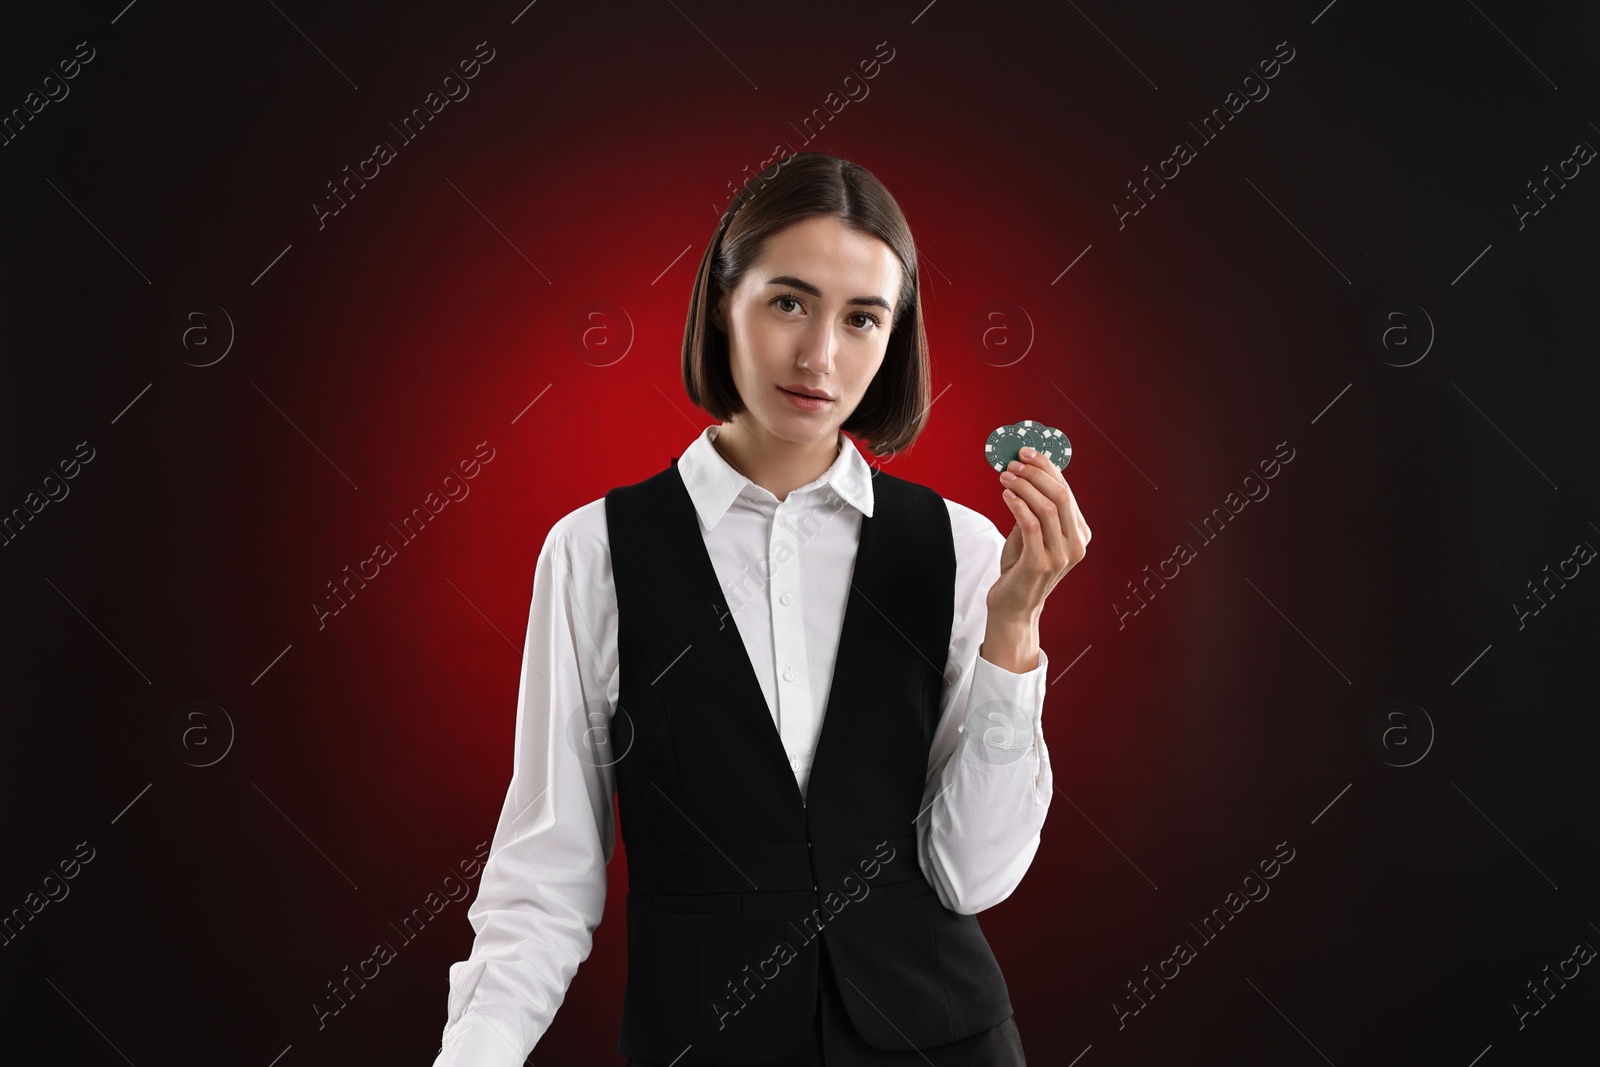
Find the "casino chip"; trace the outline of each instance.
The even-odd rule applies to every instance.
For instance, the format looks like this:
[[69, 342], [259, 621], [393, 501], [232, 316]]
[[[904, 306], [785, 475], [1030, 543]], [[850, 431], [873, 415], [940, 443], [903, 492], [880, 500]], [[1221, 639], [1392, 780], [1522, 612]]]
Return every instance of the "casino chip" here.
[[1020, 449], [1030, 447], [1043, 454], [1059, 469], [1065, 468], [1071, 457], [1071, 442], [1062, 431], [1031, 420], [998, 427], [988, 437], [985, 448], [985, 458], [994, 470], [1003, 472], [1012, 460], [1020, 460]]

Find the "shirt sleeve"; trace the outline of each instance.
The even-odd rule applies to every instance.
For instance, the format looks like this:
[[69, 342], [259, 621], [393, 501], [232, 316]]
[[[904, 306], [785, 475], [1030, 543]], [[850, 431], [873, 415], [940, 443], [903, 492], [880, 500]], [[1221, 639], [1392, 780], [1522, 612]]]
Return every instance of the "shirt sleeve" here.
[[916, 825], [920, 866], [945, 906], [960, 913], [974, 914], [1004, 901], [1020, 882], [1035, 856], [1054, 787], [1041, 723], [1049, 658], [1041, 648], [1036, 669], [1016, 674], [979, 656], [987, 624], [986, 594], [998, 578], [1005, 539], [987, 516], [948, 500], [957, 559], [954, 614], [939, 721], [930, 750], [927, 784]]
[[610, 694], [616, 670], [615, 597], [602, 515], [580, 509], [552, 527], [537, 561], [519, 685], [512, 775], [476, 896], [466, 915], [476, 934], [468, 959], [450, 965], [448, 1014], [435, 1067], [521, 1067], [551, 1022], [581, 961], [588, 957], [606, 898], [607, 866], [615, 848], [609, 727], [615, 703]]

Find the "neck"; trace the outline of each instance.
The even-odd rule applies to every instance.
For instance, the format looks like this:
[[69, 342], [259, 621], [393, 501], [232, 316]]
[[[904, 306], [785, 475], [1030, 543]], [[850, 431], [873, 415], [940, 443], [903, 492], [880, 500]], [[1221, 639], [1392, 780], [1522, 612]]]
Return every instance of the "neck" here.
[[722, 423], [712, 441], [717, 451], [736, 470], [783, 501], [790, 491], [814, 481], [829, 469], [838, 457], [841, 445], [837, 431], [832, 437], [815, 442], [794, 442], [774, 437], [762, 429], [749, 430], [741, 420]]

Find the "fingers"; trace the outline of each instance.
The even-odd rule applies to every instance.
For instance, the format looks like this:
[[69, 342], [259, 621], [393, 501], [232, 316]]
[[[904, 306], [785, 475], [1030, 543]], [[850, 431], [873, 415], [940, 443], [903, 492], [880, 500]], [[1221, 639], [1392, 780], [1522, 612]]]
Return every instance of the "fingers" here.
[[[1060, 470], [1041, 453], [1037, 452], [1030, 458], [1019, 456], [1018, 461], [1022, 466], [1015, 481], [1008, 483], [1030, 507], [1041, 516], [1041, 525], [1045, 544], [1053, 554], [1060, 549], [1064, 552], [1067, 567], [1074, 565], [1085, 556], [1091, 532], [1072, 491]], [[1024, 483], [1035, 492], [1031, 497], [1020, 487]], [[1048, 499], [1051, 506], [1047, 513], [1040, 510]], [[1051, 539], [1052, 529], [1060, 536], [1059, 542]], [[1054, 525], [1048, 520], [1054, 518]]]
[[[1062, 528], [1061, 501], [1054, 493], [1041, 489], [1039, 483], [1045, 481], [1050, 475], [1023, 460], [1023, 470], [1011, 472], [1016, 476], [1012, 479], [1001, 478], [1002, 482], [1025, 504], [1037, 526], [1036, 533], [1024, 525], [1025, 549], [1030, 546], [1042, 548], [1051, 558], [1065, 560], [1067, 553], [1067, 540]], [[1057, 479], [1055, 484], [1057, 488], [1064, 488], [1064, 483]]]

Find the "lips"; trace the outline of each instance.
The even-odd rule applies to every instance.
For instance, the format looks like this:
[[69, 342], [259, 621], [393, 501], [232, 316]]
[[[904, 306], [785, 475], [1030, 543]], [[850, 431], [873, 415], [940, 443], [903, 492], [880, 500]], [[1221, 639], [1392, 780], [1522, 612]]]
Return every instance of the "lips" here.
[[800, 396], [814, 399], [831, 400], [834, 398], [820, 391], [811, 391], [801, 387], [779, 387], [785, 391]]

